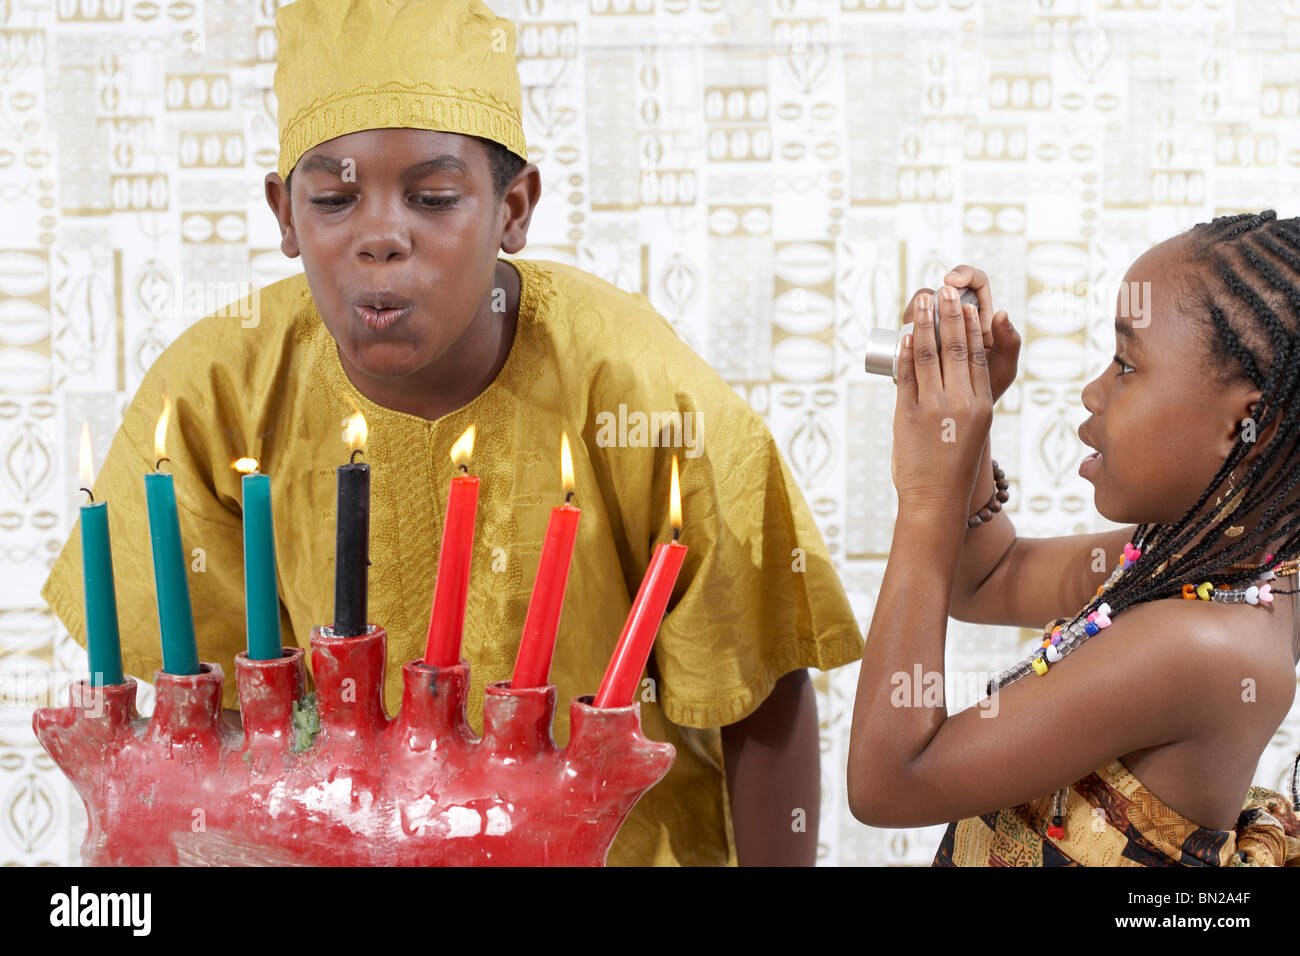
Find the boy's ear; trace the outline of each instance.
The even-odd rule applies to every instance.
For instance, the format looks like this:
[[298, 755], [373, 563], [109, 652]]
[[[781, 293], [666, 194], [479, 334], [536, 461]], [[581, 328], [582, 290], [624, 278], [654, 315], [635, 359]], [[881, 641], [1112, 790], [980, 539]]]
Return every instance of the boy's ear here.
[[277, 220], [282, 235], [281, 250], [289, 258], [297, 257], [300, 253], [296, 240], [296, 233], [293, 225], [289, 186], [282, 180], [276, 172], [269, 172], [264, 181], [266, 200]]
[[540, 197], [540, 172], [536, 164], [526, 163], [514, 177], [502, 198], [500, 206], [504, 218], [500, 246], [506, 253], [515, 254], [524, 248], [532, 213]]

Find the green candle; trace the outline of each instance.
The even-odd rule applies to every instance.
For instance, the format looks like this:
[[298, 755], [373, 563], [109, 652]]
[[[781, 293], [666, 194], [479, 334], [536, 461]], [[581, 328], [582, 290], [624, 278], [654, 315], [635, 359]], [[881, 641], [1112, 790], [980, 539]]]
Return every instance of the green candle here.
[[[187, 566], [181, 543], [178, 514], [172, 475], [156, 471], [145, 476], [146, 494], [154, 570], [164, 673], [176, 675], [192, 675], [200, 672], [197, 652], [192, 610], [186, 575]], [[163, 452], [164, 439], [171, 401], [164, 396], [165, 408], [159, 420], [155, 436], [155, 450], [159, 463], [165, 459]]]
[[93, 472], [88, 425], [83, 422], [80, 469], [85, 491], [91, 495], [91, 501], [80, 508], [82, 557], [88, 663], [92, 686], [115, 685], [124, 683], [106, 502], [94, 502], [90, 487]]
[[256, 473], [257, 463], [254, 459], [241, 459], [235, 467], [251, 466], [253, 472], [242, 476], [244, 564], [248, 658], [254, 660], [274, 660], [282, 657], [282, 652], [269, 475]]
[[91, 502], [80, 508], [86, 631], [89, 671], [93, 686], [123, 684], [122, 665], [106, 502]]

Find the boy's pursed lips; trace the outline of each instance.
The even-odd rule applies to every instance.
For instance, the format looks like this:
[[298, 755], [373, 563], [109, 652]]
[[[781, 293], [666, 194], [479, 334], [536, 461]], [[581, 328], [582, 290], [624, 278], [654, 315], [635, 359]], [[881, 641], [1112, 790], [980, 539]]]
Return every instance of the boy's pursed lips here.
[[355, 307], [365, 307], [377, 311], [388, 309], [405, 309], [414, 304], [413, 300], [403, 296], [390, 289], [372, 291], [365, 291], [357, 294], [348, 301]]

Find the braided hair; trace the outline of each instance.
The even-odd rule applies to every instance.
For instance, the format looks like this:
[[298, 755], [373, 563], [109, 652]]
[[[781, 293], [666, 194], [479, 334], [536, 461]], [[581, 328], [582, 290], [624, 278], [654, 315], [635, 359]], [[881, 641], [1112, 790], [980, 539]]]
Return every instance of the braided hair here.
[[[1247, 380], [1262, 392], [1251, 417], [1223, 465], [1194, 504], [1175, 524], [1139, 524], [1133, 542], [1142, 554], [1103, 593], [1112, 614], [1141, 603], [1180, 595], [1182, 581], [1211, 579], [1220, 587], [1235, 587], [1255, 581], [1261, 573], [1300, 554], [1300, 509], [1286, 505], [1300, 477], [1300, 218], [1279, 220], [1274, 209], [1259, 213], [1216, 217], [1183, 233], [1191, 291], [1187, 315], [1213, 326], [1215, 348], [1208, 349], [1205, 371], [1222, 385]], [[1211, 495], [1249, 452], [1256, 435], [1277, 420], [1276, 434], [1226, 499], [1201, 514]], [[1256, 527], [1235, 538], [1226, 537], [1227, 515], [1240, 508], [1245, 515], [1263, 509]], [[1272, 560], [1256, 569], [1233, 570], [1230, 566], [1279, 538]], [[1099, 594], [1069, 622], [1082, 620], [1104, 601]], [[1291, 799], [1296, 807], [1300, 755], [1291, 773]], [[1208, 527], [1208, 533], [1184, 553], [1183, 549]], [[1296, 591], [1273, 589], [1275, 593], [1290, 594]]]

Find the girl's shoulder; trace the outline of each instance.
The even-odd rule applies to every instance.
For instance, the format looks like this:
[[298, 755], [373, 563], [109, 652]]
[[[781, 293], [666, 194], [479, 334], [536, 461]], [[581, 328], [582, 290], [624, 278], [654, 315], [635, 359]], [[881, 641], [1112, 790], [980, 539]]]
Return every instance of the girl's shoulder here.
[[1292, 651], [1295, 615], [1289, 596], [1269, 606], [1189, 600], [1178, 597], [1163, 598], [1132, 607], [1113, 617], [1114, 639], [1137, 641], [1150, 650], [1152, 680], [1175, 682], [1182, 694], [1192, 694], [1210, 726], [1221, 726], [1226, 719], [1241, 727], [1260, 721], [1274, 729], [1290, 710], [1296, 691], [1295, 662]]

